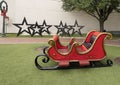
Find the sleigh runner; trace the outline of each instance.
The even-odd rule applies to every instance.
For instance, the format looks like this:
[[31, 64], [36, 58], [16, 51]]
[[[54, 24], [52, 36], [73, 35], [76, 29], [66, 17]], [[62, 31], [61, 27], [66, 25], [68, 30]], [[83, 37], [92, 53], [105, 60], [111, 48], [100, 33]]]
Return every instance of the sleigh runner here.
[[[50, 46], [49, 47], [45, 47], [43, 51], [44, 54], [40, 55], [38, 55], [35, 59], [35, 64], [38, 69], [52, 69], [67, 68], [71, 68], [76, 67], [76, 63], [74, 66], [74, 64], [72, 64], [77, 62], [77, 67], [103, 67], [110, 66], [112, 65], [112, 61], [109, 59], [105, 62], [107, 63], [101, 63], [101, 59], [102, 60], [106, 57], [106, 53], [104, 47], [104, 41], [108, 36], [108, 38], [112, 38], [112, 35], [110, 33], [102, 32], [92, 31], [87, 34], [86, 38], [82, 44], [79, 43], [74, 41], [74, 37], [73, 39], [72, 37], [68, 45], [67, 46], [63, 46], [60, 42], [59, 40], [59, 36], [57, 35], [54, 36], [53, 39], [49, 40], [48, 42]], [[40, 65], [39, 65], [38, 61], [37, 61], [39, 57], [42, 57], [40, 56], [44, 56], [43, 62], [46, 63], [49, 61], [49, 58], [58, 63], [58, 65], [57, 66], [49, 67], [44, 67]]]

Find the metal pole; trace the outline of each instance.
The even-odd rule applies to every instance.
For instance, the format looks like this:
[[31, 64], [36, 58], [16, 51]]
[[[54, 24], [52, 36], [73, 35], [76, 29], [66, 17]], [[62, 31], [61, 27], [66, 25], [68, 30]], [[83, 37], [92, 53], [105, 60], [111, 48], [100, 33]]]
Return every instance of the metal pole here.
[[[6, 34], [5, 23], [5, 18], [7, 18], [6, 14], [8, 10], [8, 6], [6, 1], [2, 0], [0, 3], [0, 8], [3, 18], [3, 22], [2, 33], [1, 33], [3, 38], [4, 36], [5, 38]], [[3, 4], [4, 4], [4, 5], [3, 6]]]
[[5, 29], [5, 16], [3, 16], [3, 26], [2, 33], [2, 37], [5, 37], [6, 36]]

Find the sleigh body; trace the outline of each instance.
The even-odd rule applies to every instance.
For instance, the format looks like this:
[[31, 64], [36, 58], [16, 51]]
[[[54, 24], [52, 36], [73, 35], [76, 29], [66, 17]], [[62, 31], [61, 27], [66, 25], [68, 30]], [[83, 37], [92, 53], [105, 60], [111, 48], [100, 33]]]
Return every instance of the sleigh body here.
[[[69, 45], [65, 46], [62, 45], [59, 40], [59, 36], [57, 35], [54, 36], [53, 39], [49, 40], [49, 42], [48, 42], [50, 46], [44, 50], [46, 52], [44, 52], [47, 57], [48, 58], [49, 58], [58, 63], [57, 67], [55, 68], [65, 67], [69, 67], [71, 62], [76, 62], [78, 63], [80, 67], [89, 66], [87, 67], [91, 66], [95, 66], [95, 62], [97, 61], [101, 61], [102, 60], [106, 57], [106, 53], [104, 47], [104, 41], [107, 37], [111, 38], [112, 37], [110, 33], [102, 32], [92, 31], [88, 33], [83, 43], [75, 42], [73, 37], [72, 39], [71, 37], [70, 43], [69, 41]], [[110, 66], [112, 65], [112, 61], [111, 60], [107, 60], [107, 64], [102, 64], [99, 66], [103, 65], [101, 66]], [[37, 61], [38, 56], [36, 59], [36, 63]], [[36, 66], [38, 65], [37, 63]]]

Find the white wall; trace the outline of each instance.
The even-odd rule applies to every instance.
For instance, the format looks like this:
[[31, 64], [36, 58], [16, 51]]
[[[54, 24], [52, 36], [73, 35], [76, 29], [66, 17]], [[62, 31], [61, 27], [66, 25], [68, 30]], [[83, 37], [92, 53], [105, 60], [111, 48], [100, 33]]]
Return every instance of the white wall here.
[[[19, 29], [11, 24], [14, 23], [22, 23], [23, 18], [26, 17], [28, 23], [32, 24], [36, 24], [35, 23], [37, 20], [39, 24], [42, 24], [43, 20], [46, 20], [47, 24], [52, 25], [59, 25], [59, 23], [62, 19], [63, 23], [65, 22], [69, 25], [73, 25], [75, 20], [77, 20], [79, 24], [80, 25], [84, 25], [85, 27], [80, 31], [85, 32], [87, 32], [94, 29], [99, 30], [99, 25], [98, 21], [94, 18], [83, 12], [65, 12], [61, 7], [62, 5], [61, 0], [6, 0], [8, 4], [9, 8], [7, 15], [11, 18], [10, 19], [8, 23], [7, 32], [13, 33], [15, 32], [17, 33]], [[119, 23], [120, 17], [120, 13], [112, 13], [109, 18], [105, 23], [105, 26], [106, 30], [120, 30], [120, 21]], [[49, 29], [52, 30], [52, 33], [55, 34], [57, 29], [53, 27]], [[2, 16], [0, 16], [0, 23], [2, 23]], [[2, 28], [2, 24], [0, 26], [0, 32]]]

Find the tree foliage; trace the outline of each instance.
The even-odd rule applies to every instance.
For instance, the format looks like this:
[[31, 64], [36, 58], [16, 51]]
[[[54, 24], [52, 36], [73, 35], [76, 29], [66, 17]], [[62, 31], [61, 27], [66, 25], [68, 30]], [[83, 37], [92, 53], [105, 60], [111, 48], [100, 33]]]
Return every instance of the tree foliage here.
[[110, 14], [111, 14], [113, 10], [117, 10], [118, 12], [118, 7], [120, 4], [120, 0], [62, 0], [63, 2], [62, 8], [67, 11], [73, 11], [75, 10], [79, 11], [83, 10], [84, 11], [90, 15], [94, 17], [99, 21], [100, 25], [100, 31], [104, 31], [104, 23], [108, 18]]

